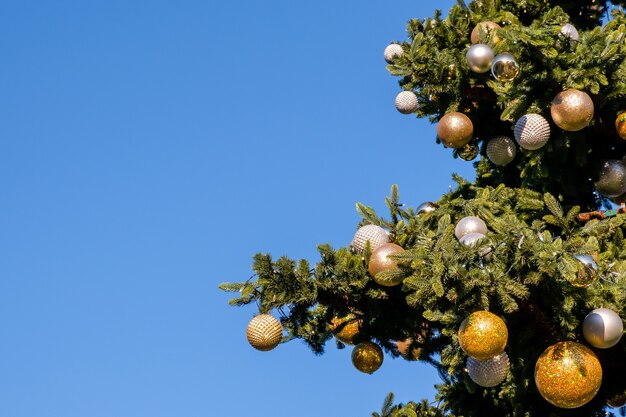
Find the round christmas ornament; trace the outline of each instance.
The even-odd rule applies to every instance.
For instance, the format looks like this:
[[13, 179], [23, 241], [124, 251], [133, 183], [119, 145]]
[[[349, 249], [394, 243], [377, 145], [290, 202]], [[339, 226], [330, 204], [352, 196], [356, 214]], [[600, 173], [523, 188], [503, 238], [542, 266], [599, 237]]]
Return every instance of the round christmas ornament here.
[[360, 320], [355, 317], [352, 313], [342, 318], [336, 317], [331, 320], [331, 328], [336, 338], [345, 344], [353, 345], [353, 340], [359, 332]]
[[599, 173], [599, 178], [597, 182], [595, 182], [595, 186], [598, 192], [602, 195], [609, 198], [618, 197], [625, 193], [626, 193], [626, 166], [621, 160], [608, 160], [603, 163]]
[[478, 385], [484, 387], [493, 387], [503, 382], [507, 377], [510, 367], [508, 355], [504, 351], [501, 354], [497, 355], [490, 359], [484, 360], [478, 360], [471, 357], [467, 359], [466, 368], [471, 379]]
[[[490, 34], [494, 31], [501, 29], [501, 26], [494, 22], [490, 21], [484, 21], [486, 22], [481, 22], [476, 25], [472, 31], [470, 35], [470, 40], [472, 44], [477, 44], [479, 41], [479, 32], [482, 27], [482, 31], [486, 31]], [[494, 44], [497, 44], [501, 39], [495, 35], [493, 39]]]
[[476, 73], [484, 73], [490, 70], [494, 56], [494, 52], [488, 45], [484, 44], [475, 44], [471, 46], [466, 54], [466, 59], [469, 66], [472, 71]]
[[381, 348], [377, 344], [370, 342], [364, 342], [357, 345], [352, 352], [352, 362], [356, 369], [365, 373], [371, 374], [381, 367], [383, 360], [383, 353]]
[[515, 143], [511, 138], [504, 136], [498, 136], [491, 139], [487, 144], [486, 153], [489, 160], [496, 165], [501, 166], [507, 165], [513, 161], [516, 155], [517, 149]]
[[476, 158], [479, 152], [478, 146], [474, 144], [467, 144], [458, 151], [458, 154], [460, 158], [466, 161], [470, 161]]
[[473, 136], [473, 125], [469, 117], [462, 113], [458, 112], [451, 112], [444, 115], [440, 120], [437, 126], [437, 138], [446, 146], [452, 148], [461, 148], [470, 142]]
[[392, 43], [385, 48], [384, 53], [384, 58], [386, 62], [392, 64], [395, 58], [402, 56], [404, 52], [402, 46], [398, 44]]
[[556, 125], [563, 130], [573, 132], [578, 131], [588, 126], [593, 118], [594, 112], [594, 105], [592, 100], [588, 94], [582, 91], [572, 88], [558, 93], [551, 103], [551, 116]]
[[485, 237], [487, 236], [481, 233], [472, 232], [464, 235], [458, 241], [466, 246], [472, 247], [475, 246], [477, 242], [481, 239], [487, 238]]
[[393, 243], [387, 243], [375, 249], [372, 253], [369, 261], [368, 270], [370, 274], [378, 284], [385, 286], [393, 286], [401, 284], [402, 281], [383, 281], [375, 277], [382, 272], [392, 270], [398, 268], [396, 261], [389, 257], [405, 250], [398, 245]]
[[626, 392], [618, 394], [617, 394], [611, 397], [607, 400], [607, 405], [608, 405], [613, 408], [620, 408], [626, 405]]
[[506, 345], [508, 337], [508, 330], [503, 320], [496, 315], [487, 311], [478, 311], [471, 314], [462, 322], [458, 332], [459, 342], [460, 346], [467, 355], [479, 360], [486, 360], [502, 353]]
[[387, 231], [381, 227], [376, 225], [366, 225], [359, 228], [355, 234], [350, 244], [350, 246], [355, 253], [362, 253], [365, 249], [367, 242], [369, 242], [371, 250], [374, 250], [384, 244], [389, 242], [389, 235]]
[[247, 326], [246, 335], [247, 339], [251, 346], [260, 351], [268, 351], [274, 349], [279, 344], [282, 339], [282, 324], [275, 318], [268, 314], [260, 314], [252, 319]]
[[615, 127], [617, 132], [620, 137], [621, 138], [626, 140], [626, 112], [623, 112], [617, 116], [615, 123]]
[[550, 135], [550, 126], [546, 119], [539, 114], [529, 113], [518, 119], [515, 125], [514, 134], [516, 140], [520, 147], [529, 150], [535, 150], [539, 149], [545, 145], [549, 139]]
[[455, 227], [455, 235], [457, 239], [461, 239], [465, 235], [469, 233], [478, 233], [484, 235], [486, 235], [488, 231], [486, 223], [481, 219], [475, 216], [467, 216], [458, 221]]
[[403, 114], [410, 114], [416, 112], [418, 108], [418, 98], [414, 92], [410, 91], [401, 91], [396, 97], [395, 102], [395, 106], [398, 111]]
[[496, 80], [504, 82], [507, 81], [511, 81], [517, 77], [520, 72], [520, 68], [518, 64], [512, 55], [508, 53], [504, 53], [496, 56], [493, 60], [491, 67], [491, 72], [493, 76]]
[[556, 343], [545, 350], [536, 362], [534, 379], [540, 394], [549, 402], [557, 407], [569, 409], [582, 406], [590, 401], [597, 393], [602, 382], [602, 369], [599, 361], [595, 354], [587, 347], [575, 342], [567, 341]]
[[604, 349], [615, 346], [620, 340], [624, 331], [623, 323], [619, 315], [612, 310], [605, 308], [598, 308], [590, 312], [585, 318], [583, 322], [583, 334], [586, 340], [594, 347]]
[[[401, 356], [405, 359], [411, 361], [418, 360], [422, 352], [422, 348], [417, 345], [413, 338], [409, 338], [403, 341], [396, 341], [395, 343], [398, 350]], [[423, 338], [419, 335], [417, 340], [423, 342]]]
[[569, 281], [573, 286], [582, 288], [586, 287], [590, 285], [597, 279], [598, 273], [598, 267], [595, 261], [591, 255], [574, 255], [574, 258], [579, 261], [576, 277], [572, 280]]
[[431, 212], [435, 211], [437, 208], [441, 207], [437, 204], [432, 202], [424, 202], [417, 207], [416, 212], [417, 215], [433, 213]]
[[577, 30], [572, 24], [568, 23], [563, 26], [562, 26], [559, 33], [567, 39], [574, 41], [578, 41], [579, 39], [579, 34]]

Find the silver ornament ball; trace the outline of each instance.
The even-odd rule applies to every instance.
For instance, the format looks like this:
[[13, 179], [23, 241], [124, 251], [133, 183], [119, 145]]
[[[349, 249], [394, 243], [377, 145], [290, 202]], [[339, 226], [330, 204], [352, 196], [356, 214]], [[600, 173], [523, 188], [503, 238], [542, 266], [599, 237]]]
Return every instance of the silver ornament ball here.
[[431, 212], [435, 211], [438, 207], [439, 209], [439, 205], [435, 203], [431, 202], [424, 202], [417, 207], [416, 212], [417, 215], [433, 213]]
[[538, 114], [530, 113], [519, 118], [515, 124], [514, 133], [515, 139], [522, 148], [529, 150], [535, 150], [539, 149], [545, 145], [549, 139], [550, 135], [550, 127], [548, 121], [542, 116]]
[[626, 193], [626, 166], [621, 160], [606, 160], [602, 166], [599, 173], [599, 178], [595, 185], [598, 192], [605, 197], [617, 197], [625, 193]]
[[350, 246], [355, 253], [363, 253], [364, 250], [368, 241], [370, 242], [370, 249], [373, 251], [379, 247], [389, 242], [389, 236], [387, 231], [381, 227], [376, 225], [366, 225], [359, 228], [355, 234], [350, 244]]
[[385, 48], [384, 53], [384, 57], [385, 61], [391, 64], [397, 57], [402, 56], [404, 52], [402, 46], [398, 44], [394, 43], [392, 43]]
[[498, 136], [491, 139], [487, 144], [486, 153], [489, 160], [496, 165], [501, 166], [507, 165], [513, 161], [516, 155], [517, 151], [515, 143], [511, 138], [504, 136]]
[[498, 80], [503, 82], [507, 81], [511, 81], [517, 77], [520, 73], [520, 69], [519, 65], [511, 54], [507, 53], [496, 55], [496, 57], [493, 60], [491, 67], [491, 72], [494, 78]]
[[416, 112], [418, 108], [418, 98], [416, 94], [411, 91], [401, 91], [396, 97], [395, 102], [395, 106], [398, 111], [403, 114], [410, 114]]
[[490, 359], [484, 360], [479, 360], [469, 357], [466, 364], [467, 371], [471, 379], [478, 385], [484, 387], [493, 387], [503, 382], [506, 378], [509, 372], [510, 366], [508, 355], [504, 351], [502, 353]]
[[572, 24], [568, 23], [567, 22], [560, 30], [560, 34], [566, 38], [573, 41], [578, 41], [579, 39], [579, 34], [577, 30]]
[[624, 329], [622, 320], [618, 314], [612, 310], [605, 308], [598, 308], [590, 312], [585, 318], [583, 322], [583, 334], [586, 340], [594, 347], [604, 349], [615, 346], [620, 340]]
[[494, 56], [494, 52], [488, 45], [484, 44], [473, 44], [469, 49], [466, 55], [466, 59], [470, 68], [473, 72], [480, 73], [484, 73], [489, 71], [491, 67]]
[[468, 216], [463, 218], [456, 224], [455, 229], [455, 235], [457, 239], [461, 239], [465, 235], [472, 233], [478, 233], [484, 235], [486, 235], [488, 231], [486, 223], [481, 219], [475, 216]]
[[582, 288], [586, 287], [590, 285], [597, 279], [598, 275], [598, 266], [595, 261], [591, 255], [574, 255], [574, 258], [578, 260], [579, 262], [575, 278], [569, 280], [571, 284], [576, 287]]
[[464, 235], [460, 238], [459, 237], [459, 242], [467, 246], [471, 247], [475, 246], [477, 242], [481, 239], [487, 238], [486, 237], [486, 235], [481, 233], [475, 232], [471, 232]]

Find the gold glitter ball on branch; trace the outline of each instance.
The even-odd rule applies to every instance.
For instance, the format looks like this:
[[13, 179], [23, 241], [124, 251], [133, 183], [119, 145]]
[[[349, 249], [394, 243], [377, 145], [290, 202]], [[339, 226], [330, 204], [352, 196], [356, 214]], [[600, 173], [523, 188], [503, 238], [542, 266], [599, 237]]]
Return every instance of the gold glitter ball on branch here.
[[[490, 21], [484, 21], [486, 22], [481, 22], [476, 25], [472, 31], [470, 37], [471, 44], [475, 44], [479, 43], [479, 30], [487, 31], [491, 36], [491, 33], [501, 28], [501, 26], [494, 22]], [[493, 43], [496, 44], [501, 40], [498, 36], [493, 36]]]
[[345, 344], [354, 345], [353, 340], [357, 335], [359, 331], [360, 324], [360, 320], [356, 318], [353, 314], [349, 314], [342, 318], [336, 317], [331, 320], [331, 327], [333, 331], [336, 338]]
[[368, 271], [377, 283], [384, 286], [392, 286], [399, 285], [402, 281], [383, 281], [375, 277], [382, 272], [398, 269], [396, 261], [389, 256], [391, 256], [405, 250], [402, 247], [393, 243], [387, 243], [382, 245], [373, 251], [369, 260]]
[[279, 344], [282, 339], [282, 324], [275, 318], [268, 314], [260, 314], [252, 319], [247, 326], [246, 335], [247, 339], [251, 346], [260, 351], [268, 351], [274, 349]]
[[371, 374], [380, 368], [383, 362], [383, 353], [381, 348], [376, 344], [372, 342], [364, 342], [357, 345], [352, 352], [352, 362], [356, 369], [365, 373]]
[[557, 407], [569, 409], [580, 407], [591, 401], [600, 388], [602, 381], [602, 369], [599, 361], [595, 354], [587, 347], [575, 342], [568, 341], [556, 343], [545, 350], [536, 362], [535, 369], [535, 383], [541, 395], [549, 402]]
[[508, 331], [505, 323], [500, 317], [487, 311], [478, 311], [471, 314], [462, 322], [458, 332], [460, 346], [467, 355], [478, 360], [486, 360], [502, 353], [506, 347], [508, 336]]
[[619, 136], [623, 139], [626, 140], [626, 112], [622, 112], [616, 119], [615, 123], [615, 127]]
[[440, 120], [437, 126], [437, 138], [443, 142], [447, 147], [454, 148], [462, 148], [472, 140], [474, 130], [472, 121], [465, 114], [458, 112], [451, 112], [444, 115]]
[[582, 91], [572, 88], [558, 93], [551, 103], [551, 116], [556, 125], [563, 130], [572, 132], [581, 130], [589, 125], [594, 115], [594, 103], [588, 94]]

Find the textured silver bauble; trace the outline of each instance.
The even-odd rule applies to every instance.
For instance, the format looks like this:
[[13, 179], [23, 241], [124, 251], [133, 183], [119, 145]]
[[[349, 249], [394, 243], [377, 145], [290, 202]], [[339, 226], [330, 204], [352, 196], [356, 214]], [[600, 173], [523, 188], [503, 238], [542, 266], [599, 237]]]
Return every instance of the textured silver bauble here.
[[491, 139], [487, 144], [486, 153], [489, 160], [496, 165], [501, 166], [507, 165], [513, 161], [516, 155], [517, 149], [515, 143], [511, 138], [504, 136], [498, 136]]
[[410, 114], [416, 112], [418, 108], [418, 98], [414, 92], [410, 91], [401, 91], [396, 97], [395, 102], [395, 106], [397, 110], [401, 113], [406, 114]]
[[279, 344], [282, 339], [282, 324], [275, 318], [268, 314], [260, 314], [252, 319], [247, 326], [246, 336], [250, 345], [256, 349], [263, 351], [268, 351], [274, 349]]
[[480, 73], [484, 73], [489, 71], [491, 67], [494, 56], [494, 52], [488, 45], [484, 44], [473, 44], [469, 49], [466, 55], [466, 59], [470, 68], [473, 72]]
[[359, 228], [355, 234], [350, 244], [350, 246], [355, 253], [362, 253], [365, 249], [367, 243], [369, 240], [371, 252], [379, 247], [389, 242], [389, 235], [387, 231], [381, 227], [376, 225], [366, 225]]
[[455, 235], [457, 239], [461, 239], [465, 235], [469, 233], [479, 233], [483, 235], [486, 235], [488, 231], [486, 223], [481, 219], [475, 216], [467, 216], [458, 221], [455, 227]]
[[577, 30], [572, 24], [568, 23], [567, 22], [560, 30], [560, 34], [564, 36], [566, 38], [573, 41], [578, 41], [579, 39], [579, 34]]
[[393, 63], [394, 59], [395, 59], [400, 56], [402, 56], [404, 52], [402, 46], [398, 44], [392, 43], [385, 48], [384, 53], [384, 59], [389, 63]]
[[432, 202], [425, 202], [421, 204], [416, 208], [416, 214], [418, 215], [423, 214], [427, 214], [431, 213], [441, 206], [437, 204]]
[[606, 160], [602, 166], [599, 173], [599, 178], [595, 185], [598, 192], [602, 195], [610, 198], [619, 196], [626, 193], [626, 165], [620, 160]]
[[528, 150], [537, 150], [544, 146], [550, 138], [550, 128], [549, 124], [545, 118], [539, 114], [529, 113], [518, 119], [515, 125], [514, 134], [516, 140], [521, 147]]
[[619, 315], [612, 310], [605, 308], [598, 308], [590, 312], [585, 318], [583, 322], [583, 334], [586, 340], [594, 347], [604, 349], [614, 346], [620, 341], [624, 330], [623, 323]]
[[477, 385], [484, 387], [493, 387], [503, 382], [506, 378], [509, 372], [510, 366], [508, 355], [504, 351], [502, 353], [490, 359], [484, 360], [478, 360], [471, 357], [468, 358], [466, 365], [467, 370], [470, 377]]
[[517, 77], [520, 73], [520, 69], [519, 65], [515, 59], [512, 55], [508, 53], [496, 55], [493, 61], [491, 67], [491, 72], [495, 79], [503, 82], [507, 81], [511, 81]]

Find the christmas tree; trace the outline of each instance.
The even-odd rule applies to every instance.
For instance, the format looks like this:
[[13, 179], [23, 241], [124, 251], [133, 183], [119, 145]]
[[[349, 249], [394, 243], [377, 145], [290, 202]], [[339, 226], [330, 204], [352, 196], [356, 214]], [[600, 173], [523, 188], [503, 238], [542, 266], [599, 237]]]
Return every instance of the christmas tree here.
[[403, 206], [395, 185], [386, 201], [390, 214], [381, 216], [362, 204], [356, 204], [362, 219], [349, 247], [336, 249], [320, 244], [321, 259], [313, 268], [308, 262], [257, 254], [254, 259], [255, 276], [246, 282], [221, 284], [223, 290], [241, 293], [230, 302], [234, 305], [258, 304], [260, 314], [249, 323], [247, 337], [254, 348], [265, 351], [296, 337], [305, 341], [314, 353], [321, 354], [332, 339], [337, 346], [354, 345], [352, 359], [357, 370], [372, 373], [381, 366], [384, 355], [431, 363], [442, 377], [436, 400], [394, 405], [388, 396], [380, 416], [605, 416], [608, 408], [626, 405], [626, 346], [622, 339], [626, 292], [626, 210], [615, 207], [626, 201], [626, 19], [622, 8], [626, 2], [546, 0], [478, 0], [467, 4], [460, 0], [445, 16], [439, 11], [432, 18], [408, 21], [408, 41], [391, 43], [384, 53], [391, 75], [401, 77], [396, 106], [400, 112], [429, 118], [437, 124], [437, 141], [451, 149], [451, 156], [475, 161], [476, 179], [471, 182], [455, 176], [458, 187], [435, 202], [428, 202], [414, 208]]

